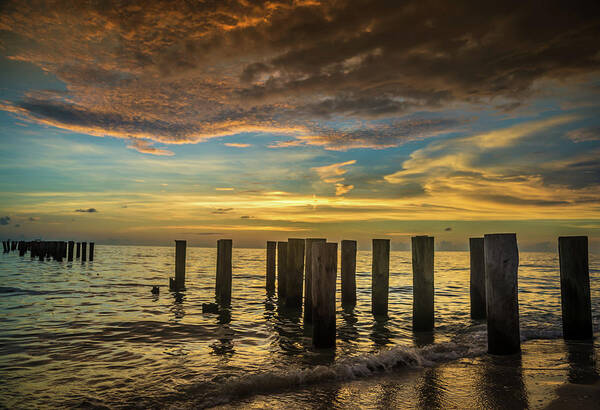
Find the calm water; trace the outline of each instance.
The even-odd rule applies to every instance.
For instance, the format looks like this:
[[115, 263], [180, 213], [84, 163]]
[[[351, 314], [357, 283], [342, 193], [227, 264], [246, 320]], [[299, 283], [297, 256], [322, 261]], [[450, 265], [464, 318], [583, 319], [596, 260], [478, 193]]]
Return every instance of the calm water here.
[[[202, 302], [213, 302], [216, 249], [187, 248], [187, 290], [179, 294], [168, 292], [168, 277], [174, 273], [174, 247], [96, 246], [95, 262], [40, 262], [11, 252], [0, 257], [0, 406], [13, 407], [50, 406], [178, 406], [185, 402], [194, 408], [229, 403], [233, 400], [292, 391], [307, 391], [305, 397], [320, 397], [318, 392], [307, 390], [307, 386], [360, 379], [357, 383], [370, 383], [393, 369], [393, 377], [410, 377], [410, 369], [437, 364], [436, 369], [453, 360], [485, 360], [485, 324], [469, 319], [469, 252], [435, 252], [435, 284], [436, 328], [434, 334], [414, 335], [411, 329], [412, 295], [411, 253], [392, 251], [390, 265], [389, 320], [375, 321], [370, 312], [370, 252], [359, 251], [357, 259], [358, 304], [353, 311], [345, 312], [340, 307], [338, 282], [337, 345], [334, 351], [315, 351], [311, 346], [310, 329], [304, 326], [298, 313], [279, 311], [276, 298], [265, 295], [265, 251], [260, 249], [233, 249], [233, 296], [231, 313], [202, 314]], [[555, 253], [520, 253], [519, 278], [521, 329], [525, 352], [544, 341], [561, 338], [560, 299], [558, 261]], [[600, 258], [590, 255], [594, 331], [600, 331]], [[357, 399], [338, 397], [330, 403], [358, 404]], [[151, 295], [151, 285], [161, 285], [160, 296]], [[260, 406], [278, 406], [285, 402], [261, 402]]]

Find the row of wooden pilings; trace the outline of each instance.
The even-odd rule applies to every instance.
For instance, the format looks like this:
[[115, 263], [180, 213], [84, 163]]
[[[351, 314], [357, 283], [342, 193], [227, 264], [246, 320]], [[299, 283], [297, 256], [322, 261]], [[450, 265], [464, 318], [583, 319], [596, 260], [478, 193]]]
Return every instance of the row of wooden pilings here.
[[[81, 259], [82, 263], [88, 260], [87, 249], [87, 242], [63, 241], [12, 241], [8, 240], [2, 242], [4, 253], [8, 253], [12, 251], [18, 251], [20, 256], [25, 256], [28, 251], [32, 259], [37, 257], [41, 261], [48, 259], [52, 259], [61, 262], [65, 258], [69, 261], [73, 261], [73, 259]], [[94, 242], [89, 242], [89, 261], [94, 261]]]
[[[304, 302], [304, 322], [312, 323], [314, 347], [331, 347], [335, 345], [336, 332], [335, 321], [335, 305], [338, 244], [315, 238], [305, 239], [290, 238], [287, 242], [268, 241], [266, 249], [266, 291], [274, 295], [276, 288], [279, 301], [287, 308], [301, 310]], [[503, 234], [489, 234], [481, 238], [470, 238], [470, 284], [471, 318], [487, 320], [488, 352], [492, 354], [512, 354], [520, 351], [519, 313], [518, 304], [518, 272], [519, 258], [516, 233]], [[564, 338], [570, 340], [584, 340], [593, 338], [588, 259], [588, 239], [584, 236], [558, 238], [563, 329]], [[434, 329], [434, 238], [430, 236], [411, 237], [413, 281], [413, 331], [430, 331]], [[388, 316], [390, 239], [372, 239], [372, 272], [371, 306], [374, 316]], [[231, 301], [232, 275], [232, 241], [228, 239], [217, 240], [216, 299], [221, 306], [229, 306]], [[341, 300], [343, 306], [354, 306], [356, 302], [356, 265], [357, 241], [344, 239], [341, 243]], [[170, 278], [170, 288], [175, 291], [185, 289], [185, 265], [186, 241], [177, 240], [176, 245], [176, 257], [175, 278]]]

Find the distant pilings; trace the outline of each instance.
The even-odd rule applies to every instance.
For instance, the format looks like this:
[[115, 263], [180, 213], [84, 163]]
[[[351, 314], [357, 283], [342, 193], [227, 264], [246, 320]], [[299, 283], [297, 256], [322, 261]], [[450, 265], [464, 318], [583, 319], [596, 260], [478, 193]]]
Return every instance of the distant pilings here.
[[94, 242], [90, 242], [89, 245], [89, 260], [90, 262], [94, 260], [94, 249], [95, 245]]
[[87, 244], [86, 242], [82, 242], [81, 245], [81, 261], [84, 262], [87, 260]]
[[319, 240], [311, 242], [310, 259], [312, 277], [311, 284], [312, 304], [311, 304], [313, 328], [313, 345], [318, 348], [330, 348], [335, 346], [336, 334], [335, 302], [336, 288], [337, 258], [337, 243], [328, 243]]
[[486, 302], [485, 279], [484, 243], [484, 238], [469, 238], [470, 262], [470, 311], [472, 319], [486, 319]]
[[341, 240], [341, 293], [342, 305], [346, 307], [356, 306], [356, 264], [357, 242], [353, 240]]
[[183, 240], [175, 240], [176, 247], [175, 252], [175, 278], [169, 278], [169, 287], [171, 291], [180, 291], [185, 290], [185, 277], [186, 257], [186, 253], [187, 241]]
[[372, 313], [376, 316], [387, 316], [388, 308], [389, 278], [390, 239], [372, 239]]
[[484, 236], [484, 250], [486, 294], [488, 353], [500, 355], [520, 353], [520, 342], [518, 296], [518, 272], [519, 258], [516, 235], [512, 233], [505, 234], [488, 234]]
[[[50, 260], [61, 262], [65, 259], [70, 262], [73, 260], [74, 241], [43, 241], [39, 240], [29, 241], [2, 241], [4, 254], [13, 251], [18, 251], [20, 257], [24, 257], [29, 251], [31, 259], [37, 258], [41, 261]], [[94, 256], [94, 243], [90, 242], [90, 256], [89, 260], [92, 261]], [[84, 243], [83, 247], [82, 262], [86, 262], [86, 248]], [[78, 242], [78, 251], [80, 244]]]
[[590, 287], [588, 253], [588, 240], [587, 236], [558, 237], [558, 244], [560, 267], [562, 318], [563, 336], [565, 340], [584, 340], [593, 338], [593, 331], [591, 309]]
[[287, 255], [286, 284], [286, 290], [285, 303], [286, 307], [300, 310], [302, 307], [303, 281], [304, 265], [305, 239], [288, 238]]
[[411, 238], [412, 252], [413, 282], [413, 330], [418, 331], [428, 331], [433, 330], [434, 326], [434, 238], [429, 236], [416, 236]]
[[284, 241], [278, 241], [277, 244], [277, 292], [278, 302], [280, 303], [284, 301], [286, 296], [287, 260], [287, 247], [288, 243]]
[[81, 243], [79, 242], [77, 242], [76, 247], [76, 259], [80, 259], [81, 249]]
[[312, 313], [313, 309], [312, 296], [312, 249], [313, 251], [312, 245], [315, 243], [325, 243], [327, 239], [315, 238], [307, 238], [305, 242], [304, 286], [304, 321], [308, 323], [312, 323]]
[[217, 241], [217, 255], [216, 278], [216, 283], [215, 290], [217, 302], [224, 307], [228, 307], [231, 303], [232, 285], [232, 239], [221, 239]]
[[67, 261], [73, 261], [74, 242], [75, 241], [69, 241], [68, 244], [68, 252]]
[[266, 248], [266, 290], [269, 295], [273, 295], [275, 291], [276, 275], [276, 251], [277, 243], [273, 241], [267, 241]]

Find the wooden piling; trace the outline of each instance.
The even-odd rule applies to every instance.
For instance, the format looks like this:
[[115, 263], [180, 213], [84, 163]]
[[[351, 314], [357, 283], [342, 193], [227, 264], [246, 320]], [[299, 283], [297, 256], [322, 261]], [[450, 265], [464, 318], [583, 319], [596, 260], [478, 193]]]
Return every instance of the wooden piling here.
[[342, 304], [344, 306], [356, 306], [356, 264], [357, 242], [353, 240], [341, 240], [341, 282]]
[[87, 257], [86, 251], [87, 247], [87, 243], [86, 242], [82, 242], [81, 245], [81, 261], [84, 262], [86, 261]]
[[93, 261], [94, 257], [94, 246], [95, 246], [94, 242], [90, 242], [89, 245], [89, 261]]
[[434, 238], [427, 236], [417, 236], [411, 238], [412, 250], [413, 284], [413, 331], [428, 331], [433, 330], [434, 326]]
[[69, 261], [73, 261], [74, 242], [75, 241], [69, 241], [68, 244], [68, 253], [67, 260]]
[[80, 257], [80, 253], [81, 243], [79, 242], [77, 242], [76, 249], [76, 259], [79, 259]]
[[519, 315], [518, 304], [518, 271], [519, 259], [516, 234], [512, 233], [505, 234], [485, 234], [484, 240], [485, 279], [486, 283], [486, 301], [488, 352], [492, 354], [502, 355], [518, 353], [520, 349]]
[[591, 308], [588, 250], [588, 240], [587, 236], [558, 237], [558, 245], [560, 265], [561, 295], [563, 336], [565, 340], [585, 340], [593, 338], [593, 332]]
[[311, 242], [310, 260], [312, 276], [311, 289], [313, 332], [313, 345], [318, 348], [330, 348], [335, 346], [336, 336], [335, 304], [336, 286], [337, 260], [337, 243], [326, 243], [322, 241]]
[[286, 276], [287, 266], [287, 242], [277, 242], [277, 285], [278, 301], [282, 303], [285, 299], [286, 291], [286, 282], [287, 274]]
[[169, 277], [169, 286], [170, 290], [175, 292], [185, 290], [185, 276], [186, 258], [186, 254], [187, 240], [175, 240], [175, 278]]
[[275, 291], [275, 285], [276, 277], [275, 273], [276, 265], [276, 249], [277, 243], [274, 241], [267, 241], [266, 250], [266, 290], [268, 294], [273, 294]]
[[303, 280], [304, 264], [305, 239], [288, 238], [286, 280], [286, 292], [285, 303], [286, 307], [296, 309], [302, 309]]
[[372, 239], [372, 313], [376, 316], [387, 316], [388, 308], [389, 278], [390, 239]]
[[312, 323], [312, 304], [313, 306], [312, 299], [312, 245], [315, 243], [326, 243], [326, 239], [318, 238], [309, 238], [305, 240], [305, 246], [304, 291], [304, 323]]
[[42, 241], [39, 244], [38, 253], [39, 251], [38, 255], [39, 261], [44, 261], [46, 253], [46, 242]]
[[216, 281], [216, 298], [218, 303], [224, 306], [229, 306], [231, 302], [232, 278], [232, 239], [221, 239], [217, 241], [217, 258]]
[[486, 319], [486, 304], [485, 281], [484, 241], [484, 238], [469, 238], [470, 258], [470, 311], [472, 319]]

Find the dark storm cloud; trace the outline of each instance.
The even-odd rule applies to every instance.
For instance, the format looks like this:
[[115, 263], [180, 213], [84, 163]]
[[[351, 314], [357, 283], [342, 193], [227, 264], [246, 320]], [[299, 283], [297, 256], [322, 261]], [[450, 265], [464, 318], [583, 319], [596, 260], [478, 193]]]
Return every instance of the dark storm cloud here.
[[[110, 135], [133, 140], [130, 147], [146, 153], [170, 155], [170, 151], [154, 147], [151, 142], [172, 143], [200, 142], [212, 137], [230, 135], [246, 131], [284, 132], [295, 142], [310, 143], [299, 137], [311, 137], [324, 147], [385, 147], [403, 143], [401, 128], [414, 112], [436, 111], [455, 103], [465, 103], [511, 112], [534, 94], [534, 82], [550, 79], [566, 79], [599, 71], [600, 2], [540, 2], [406, 1], [223, 1], [215, 2], [187, 2], [153, 1], [119, 3], [103, 2], [4, 2], [0, 16], [0, 42], [7, 56], [38, 65], [66, 83], [68, 91], [5, 103], [0, 108], [32, 121], [95, 135]], [[394, 119], [399, 130], [386, 130], [387, 136], [368, 131], [378, 119]], [[361, 122], [355, 134], [322, 122], [331, 120], [341, 123], [349, 121]], [[588, 138], [586, 133], [573, 135], [574, 140]]]
[[226, 214], [232, 211], [234, 209], [232, 208], [218, 208], [211, 212], [213, 214]]
[[8, 225], [10, 223], [10, 219], [12, 219], [8, 216], [3, 216], [5, 217], [0, 217], [0, 225]]
[[89, 208], [85, 209], [79, 209], [75, 210], [75, 212], [86, 213], [94, 213], [99, 212], [94, 208]]

